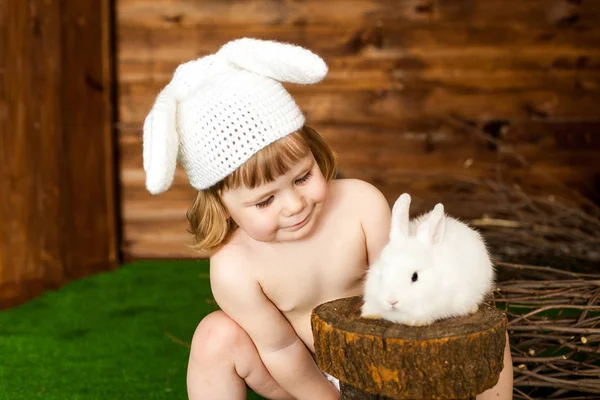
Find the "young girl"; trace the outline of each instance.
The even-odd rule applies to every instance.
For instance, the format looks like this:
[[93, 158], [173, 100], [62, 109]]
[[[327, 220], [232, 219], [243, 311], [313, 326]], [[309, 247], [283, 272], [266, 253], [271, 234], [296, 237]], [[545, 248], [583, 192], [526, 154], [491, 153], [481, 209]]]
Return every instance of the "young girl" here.
[[221, 310], [210, 314], [201, 321], [192, 340], [187, 380], [189, 399], [231, 400], [245, 399], [247, 386], [268, 399], [339, 399], [339, 392], [314, 363], [310, 313], [318, 305], [334, 299], [362, 294], [362, 282], [367, 266], [376, 259], [388, 239], [390, 211], [387, 201], [377, 189], [368, 183], [352, 179], [334, 180], [335, 160], [332, 151], [315, 131], [304, 124], [304, 116], [280, 82], [310, 84], [322, 81], [328, 69], [321, 58], [301, 47], [269, 41], [240, 39], [228, 43], [216, 53], [182, 65], [176, 71], [172, 80], [159, 95], [144, 125], [144, 165], [147, 175], [146, 186], [151, 193], [165, 192], [172, 183], [177, 158], [198, 193], [188, 215], [198, 248], [211, 250], [210, 277], [213, 294]]

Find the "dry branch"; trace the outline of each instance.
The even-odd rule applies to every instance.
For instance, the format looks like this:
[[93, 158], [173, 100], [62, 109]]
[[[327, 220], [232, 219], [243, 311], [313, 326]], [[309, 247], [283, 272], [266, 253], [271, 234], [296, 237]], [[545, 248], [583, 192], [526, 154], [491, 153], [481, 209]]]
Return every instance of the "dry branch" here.
[[[562, 398], [597, 398], [600, 393], [600, 274], [588, 274], [565, 271], [553, 268], [499, 262], [497, 268], [542, 273], [545, 279], [534, 280], [516, 279], [499, 283], [495, 295], [496, 305], [506, 313], [513, 357], [514, 371], [515, 399]], [[554, 275], [554, 280], [547, 279]]]

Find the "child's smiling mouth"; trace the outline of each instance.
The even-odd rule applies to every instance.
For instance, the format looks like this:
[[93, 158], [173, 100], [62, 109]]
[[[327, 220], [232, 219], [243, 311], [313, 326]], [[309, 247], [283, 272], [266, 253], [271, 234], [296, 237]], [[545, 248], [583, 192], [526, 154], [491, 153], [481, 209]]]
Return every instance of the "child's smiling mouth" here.
[[312, 211], [308, 213], [308, 214], [305, 218], [296, 224], [290, 226], [286, 229], [290, 229], [295, 230], [300, 228], [304, 226], [309, 220], [312, 214]]

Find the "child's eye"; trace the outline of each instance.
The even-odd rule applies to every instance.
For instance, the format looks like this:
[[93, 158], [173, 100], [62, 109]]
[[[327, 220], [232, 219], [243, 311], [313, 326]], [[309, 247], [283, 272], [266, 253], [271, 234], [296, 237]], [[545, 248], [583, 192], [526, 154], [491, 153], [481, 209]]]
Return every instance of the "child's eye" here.
[[256, 204], [256, 207], [259, 208], [264, 208], [271, 204], [271, 203], [273, 200], [273, 196], [271, 196], [265, 200], [261, 202]]
[[312, 175], [312, 171], [309, 171], [307, 174], [300, 178], [295, 181], [296, 184], [300, 184], [304, 183], [309, 180], [309, 179]]

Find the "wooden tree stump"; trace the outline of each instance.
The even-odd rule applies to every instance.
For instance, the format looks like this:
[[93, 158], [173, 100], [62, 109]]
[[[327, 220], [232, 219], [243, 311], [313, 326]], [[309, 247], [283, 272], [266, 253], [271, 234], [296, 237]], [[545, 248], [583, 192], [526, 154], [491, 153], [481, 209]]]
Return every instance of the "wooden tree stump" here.
[[386, 321], [360, 318], [361, 297], [349, 297], [322, 304], [313, 311], [311, 319], [317, 363], [321, 370], [341, 380], [342, 400], [433, 399], [469, 399], [496, 385], [503, 366], [503, 357], [506, 340], [506, 317], [494, 307], [482, 306], [479, 311], [468, 316], [439, 321], [429, 326], [411, 327]]

